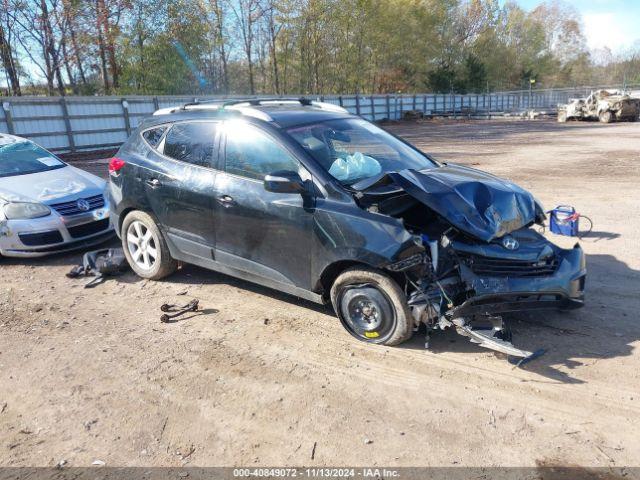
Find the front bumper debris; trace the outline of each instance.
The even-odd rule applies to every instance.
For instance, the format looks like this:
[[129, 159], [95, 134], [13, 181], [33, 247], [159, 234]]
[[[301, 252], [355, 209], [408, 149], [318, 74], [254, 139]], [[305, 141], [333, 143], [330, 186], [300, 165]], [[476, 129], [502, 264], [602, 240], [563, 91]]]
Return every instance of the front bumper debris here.
[[[459, 276], [462, 287], [466, 293], [465, 298], [442, 309], [433, 327], [441, 329], [452, 327], [460, 334], [482, 347], [503, 353], [509, 356], [512, 362], [519, 366], [542, 355], [544, 350], [529, 351], [517, 348], [511, 342], [510, 333], [505, 329], [501, 314], [519, 311], [532, 311], [546, 309], [571, 309], [583, 306], [586, 275], [586, 263], [584, 254], [580, 246], [576, 244], [573, 249], [562, 249], [553, 245], [553, 268], [548, 272], [526, 270], [522, 273], [504, 274], [502, 269], [494, 276], [477, 274], [487, 270], [486, 263], [480, 266], [459, 262]], [[430, 331], [428, 327], [425, 345], [428, 349]], [[508, 261], [501, 265], [509, 265]]]
[[577, 243], [572, 249], [556, 249], [555, 255], [558, 260], [558, 266], [554, 273], [545, 276], [531, 277], [508, 276], [502, 277], [482, 277], [475, 274], [467, 267], [462, 264], [460, 268], [461, 278], [475, 295], [445, 313], [449, 319], [479, 315], [501, 314], [509, 312], [559, 308], [564, 309], [580, 308], [584, 303], [584, 291], [586, 279], [586, 262], [583, 250]]

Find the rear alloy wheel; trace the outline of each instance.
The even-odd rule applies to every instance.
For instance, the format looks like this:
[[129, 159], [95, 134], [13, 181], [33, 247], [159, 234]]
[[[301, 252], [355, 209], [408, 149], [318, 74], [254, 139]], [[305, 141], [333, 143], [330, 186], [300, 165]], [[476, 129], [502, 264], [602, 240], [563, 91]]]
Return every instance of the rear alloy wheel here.
[[355, 267], [347, 270], [340, 275], [333, 284], [331, 291], [331, 299], [335, 311], [347, 331], [358, 339], [370, 343], [389, 345], [397, 345], [410, 338], [413, 332], [413, 318], [406, 302], [405, 294], [395, 281], [386, 275], [373, 269]]
[[614, 114], [610, 111], [604, 111], [599, 114], [599, 119], [601, 123], [605, 123], [607, 124], [612, 123], [614, 119]]
[[156, 280], [166, 277], [175, 271], [177, 267], [177, 263], [171, 256], [165, 241], [153, 218], [144, 212], [135, 211], [128, 214], [123, 223], [121, 234], [124, 252], [130, 266], [140, 277]]

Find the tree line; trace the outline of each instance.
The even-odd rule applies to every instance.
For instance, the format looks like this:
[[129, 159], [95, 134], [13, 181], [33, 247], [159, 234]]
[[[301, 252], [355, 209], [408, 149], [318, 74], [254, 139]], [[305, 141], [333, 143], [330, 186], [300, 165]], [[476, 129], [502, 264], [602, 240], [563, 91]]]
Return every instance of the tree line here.
[[606, 49], [595, 52], [588, 50], [579, 14], [561, 1], [548, 1], [529, 11], [509, 2], [503, 5], [497, 0], [0, 0], [0, 92], [5, 95], [134, 94], [259, 94], [404, 93], [421, 91], [465, 93], [527, 88], [531, 85], [553, 87], [614, 83], [640, 83], [640, 45], [616, 56]]

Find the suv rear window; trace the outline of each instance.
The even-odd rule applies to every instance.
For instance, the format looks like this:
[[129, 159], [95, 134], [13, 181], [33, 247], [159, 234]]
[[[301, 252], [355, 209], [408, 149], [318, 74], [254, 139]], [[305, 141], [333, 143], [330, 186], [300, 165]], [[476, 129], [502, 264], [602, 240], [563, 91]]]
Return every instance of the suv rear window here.
[[159, 127], [144, 131], [142, 134], [143, 138], [153, 147], [157, 147], [164, 133], [168, 127], [166, 126]]
[[216, 132], [216, 123], [212, 122], [194, 122], [192, 123], [180, 123], [173, 125], [165, 137], [164, 148], [164, 155], [174, 159], [195, 165], [207, 167], [212, 167], [214, 160], [214, 148]]

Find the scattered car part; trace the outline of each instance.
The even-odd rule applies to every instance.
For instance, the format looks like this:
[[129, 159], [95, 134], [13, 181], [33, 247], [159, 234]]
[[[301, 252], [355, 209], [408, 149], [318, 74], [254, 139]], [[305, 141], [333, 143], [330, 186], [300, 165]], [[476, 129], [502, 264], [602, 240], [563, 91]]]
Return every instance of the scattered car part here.
[[65, 275], [70, 278], [77, 278], [81, 276], [92, 276], [95, 277], [85, 284], [84, 288], [91, 288], [104, 281], [105, 277], [119, 275], [127, 271], [129, 267], [122, 248], [115, 248], [113, 249], [104, 249], [88, 252], [83, 255], [83, 263], [74, 267]]
[[162, 312], [176, 312], [174, 313], [167, 313], [163, 314], [160, 318], [161, 322], [165, 323], [169, 323], [169, 321], [185, 314], [185, 313], [198, 311], [199, 305], [199, 299], [194, 299], [185, 305], [180, 306], [173, 304], [163, 304], [160, 308]]

